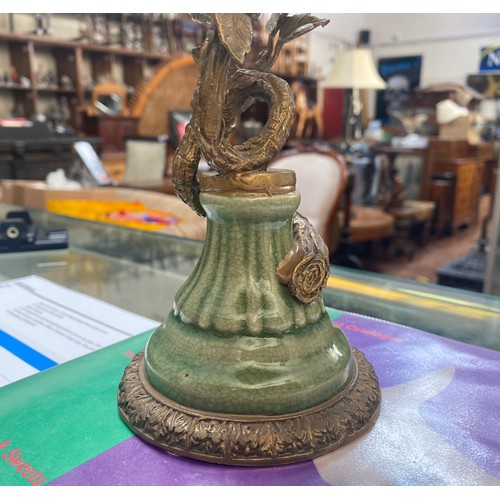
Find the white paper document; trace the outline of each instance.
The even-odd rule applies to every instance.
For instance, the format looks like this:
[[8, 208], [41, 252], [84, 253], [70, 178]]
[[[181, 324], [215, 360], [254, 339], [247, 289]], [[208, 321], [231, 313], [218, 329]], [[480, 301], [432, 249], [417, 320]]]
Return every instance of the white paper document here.
[[43, 370], [97, 350], [156, 327], [159, 323], [81, 293], [76, 292], [38, 276], [29, 276], [0, 283], [0, 387]]

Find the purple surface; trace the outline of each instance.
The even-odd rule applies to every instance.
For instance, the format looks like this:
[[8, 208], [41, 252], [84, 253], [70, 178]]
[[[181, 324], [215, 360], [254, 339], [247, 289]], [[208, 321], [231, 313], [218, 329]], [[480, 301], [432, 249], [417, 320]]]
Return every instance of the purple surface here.
[[[425, 402], [420, 409], [421, 416], [439, 435], [472, 461], [492, 475], [500, 479], [500, 352], [495, 351], [441, 337], [397, 324], [383, 322], [346, 313], [335, 321], [347, 334], [351, 344], [364, 352], [368, 360], [373, 364], [382, 388], [393, 386], [414, 380], [441, 369], [452, 367], [456, 370], [452, 381], [439, 395]], [[381, 331], [388, 337], [383, 340], [376, 334]]]
[[181, 457], [176, 457], [145, 443], [134, 436], [52, 482], [51, 484], [68, 486], [83, 485], [95, 485], [104, 486], [108, 485], [139, 486], [149, 485], [154, 486], [208, 486], [213, 485], [224, 486], [228, 485], [239, 486], [291, 486], [300, 485], [307, 486], [326, 485], [311, 461], [277, 467], [236, 467], [205, 463]]
[[[494, 477], [500, 478], [500, 353], [447, 339], [410, 328], [350, 314], [344, 314], [334, 322], [344, 330], [353, 346], [363, 351], [369, 361], [373, 364], [382, 388], [388, 388], [414, 381], [443, 368], [454, 368], [453, 380], [441, 393], [423, 403], [418, 411], [427, 424], [455, 449]], [[134, 436], [53, 481], [53, 485], [288, 485], [326, 485], [312, 461], [276, 467], [253, 468], [214, 465], [173, 456], [145, 443]]]

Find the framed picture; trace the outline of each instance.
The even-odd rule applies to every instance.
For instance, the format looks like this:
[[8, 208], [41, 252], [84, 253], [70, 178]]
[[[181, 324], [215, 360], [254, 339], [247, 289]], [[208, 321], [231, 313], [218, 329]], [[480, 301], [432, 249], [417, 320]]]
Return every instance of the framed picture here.
[[481, 48], [479, 73], [483, 73], [500, 72], [500, 45]]
[[404, 109], [407, 105], [411, 90], [419, 86], [422, 60], [422, 56], [402, 56], [404, 57], [384, 58], [378, 60], [378, 71], [387, 84], [387, 88], [377, 92], [376, 109], [376, 116], [383, 124], [387, 124], [390, 120], [390, 113], [394, 111]]

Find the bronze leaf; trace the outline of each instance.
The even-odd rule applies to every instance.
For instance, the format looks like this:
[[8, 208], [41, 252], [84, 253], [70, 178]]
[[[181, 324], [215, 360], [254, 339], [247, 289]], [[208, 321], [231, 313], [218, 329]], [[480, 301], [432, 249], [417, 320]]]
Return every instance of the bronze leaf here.
[[222, 43], [234, 60], [241, 65], [243, 64], [245, 55], [250, 52], [252, 39], [253, 30], [251, 18], [246, 14], [233, 13], [229, 14], [215, 14], [216, 24], [220, 39]]
[[312, 14], [298, 14], [284, 19], [280, 31], [279, 37], [283, 44], [287, 43], [311, 31], [318, 26], [324, 26], [329, 23], [329, 19], [321, 19], [311, 15]]

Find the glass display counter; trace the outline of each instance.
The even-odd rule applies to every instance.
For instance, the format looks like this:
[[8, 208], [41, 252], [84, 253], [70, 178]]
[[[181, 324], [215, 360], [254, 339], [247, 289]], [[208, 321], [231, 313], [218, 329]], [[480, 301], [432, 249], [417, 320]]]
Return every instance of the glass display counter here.
[[486, 272], [485, 291], [496, 295], [500, 295], [500, 175], [497, 174], [500, 170], [500, 162], [497, 170], [496, 181], [496, 186], [493, 188], [495, 193], [493, 207], [491, 213], [490, 231], [489, 238], [488, 260]]
[[[201, 253], [203, 242], [66, 217], [31, 209], [30, 214], [36, 223], [48, 228], [64, 227], [69, 231], [69, 249], [0, 254], [0, 281], [31, 275], [38, 275], [72, 289], [161, 322], [171, 308], [176, 291], [193, 270]], [[450, 338], [500, 351], [500, 297], [402, 279], [356, 270], [332, 266], [330, 280], [323, 294], [325, 306], [405, 325]], [[4, 217], [8, 211], [20, 208], [6, 204], [0, 204], [0, 218]]]
[[[343, 329], [351, 344], [369, 359], [380, 382], [383, 403], [374, 429], [341, 449], [312, 460], [275, 467], [241, 467], [210, 464], [166, 454], [135, 436], [119, 417], [116, 401], [119, 383], [130, 358], [143, 349], [150, 335], [148, 330], [94, 352], [10, 384], [0, 389], [0, 425], [4, 459], [0, 465], [0, 484], [13, 485], [31, 484], [16, 468], [19, 450], [36, 468], [38, 480], [48, 485], [193, 485], [278, 485], [282, 486], [343, 485], [500, 485], [498, 423], [500, 364], [500, 297], [458, 290], [332, 266], [331, 277], [323, 295], [331, 320]], [[29, 210], [35, 221], [47, 228], [65, 227], [69, 233], [69, 249], [6, 254], [0, 254], [0, 281], [35, 275], [160, 322], [171, 309], [175, 293], [194, 269], [202, 251], [202, 242]], [[13, 207], [0, 204], [0, 217]]]

